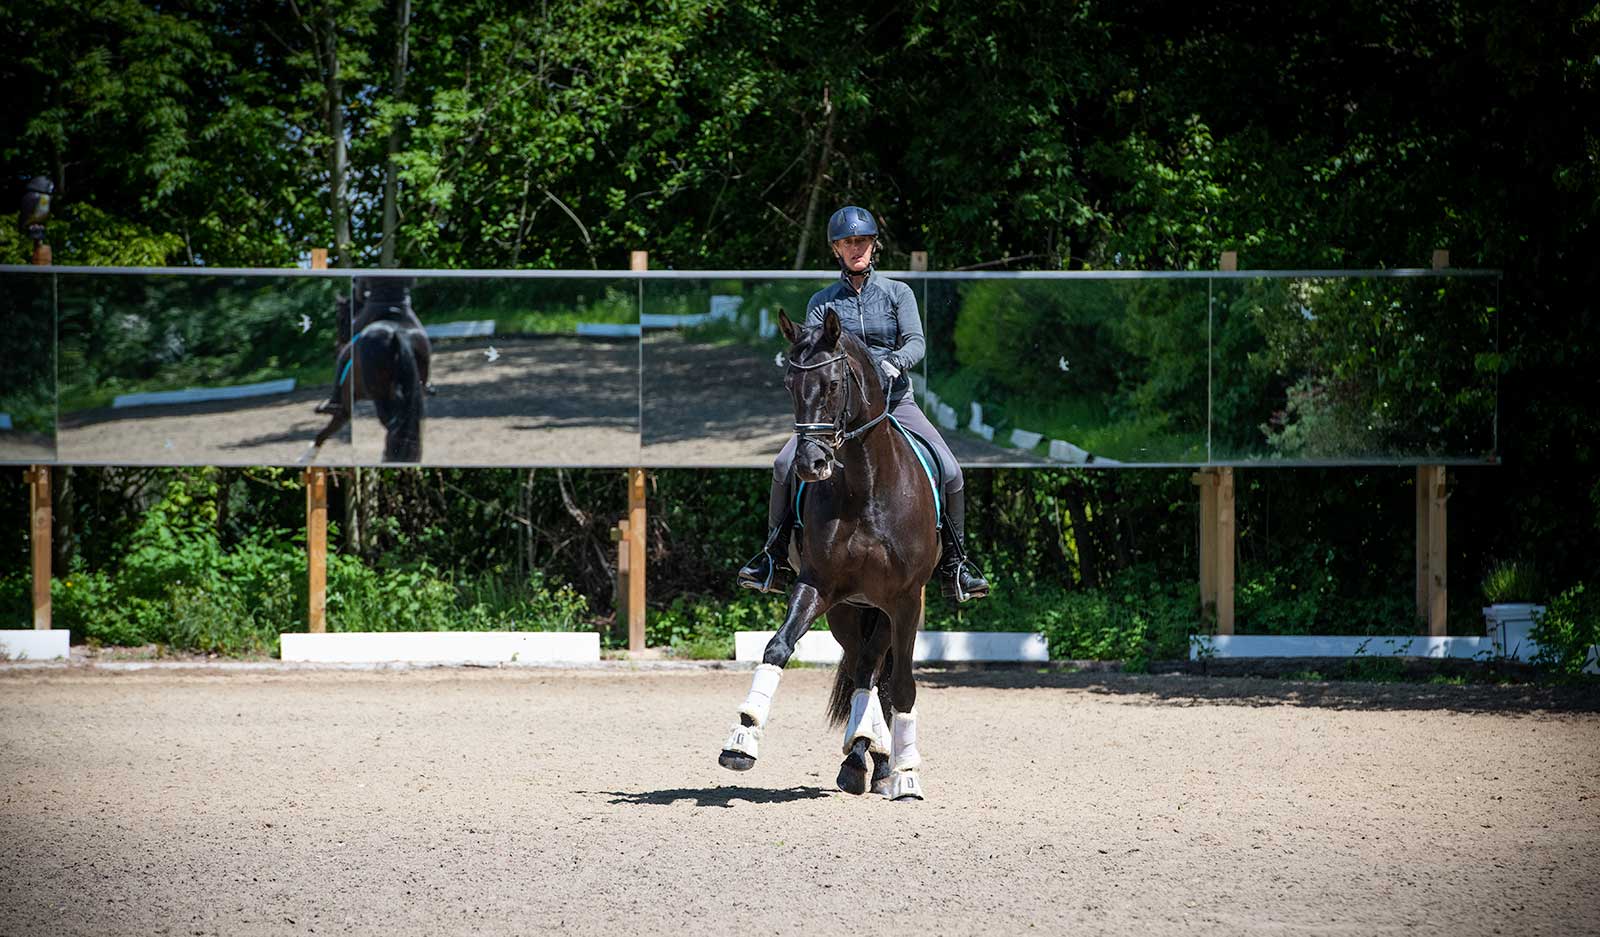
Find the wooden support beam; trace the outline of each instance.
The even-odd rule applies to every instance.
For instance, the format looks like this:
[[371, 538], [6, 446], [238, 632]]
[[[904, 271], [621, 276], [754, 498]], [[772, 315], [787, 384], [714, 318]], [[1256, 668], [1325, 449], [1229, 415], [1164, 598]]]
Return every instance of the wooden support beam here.
[[1448, 597], [1447, 590], [1447, 498], [1445, 466], [1440, 465], [1424, 465], [1417, 468], [1416, 519], [1416, 595], [1419, 624], [1429, 636], [1445, 636], [1447, 632]]
[[1238, 267], [1238, 255], [1236, 251], [1222, 251], [1219, 262], [1219, 270], [1224, 271], [1237, 271]]
[[925, 251], [912, 251], [910, 255], [910, 270], [917, 272], [926, 272], [928, 269], [928, 253]]
[[1218, 469], [1217, 495], [1216, 573], [1216, 601], [1218, 634], [1229, 635], [1234, 634], [1235, 622], [1234, 617], [1236, 536], [1234, 475], [1231, 466]]
[[641, 250], [630, 251], [630, 271], [645, 271], [649, 269], [649, 252]]
[[1450, 251], [1446, 249], [1435, 249], [1432, 254], [1431, 266], [1435, 270], [1443, 270], [1450, 267]]
[[34, 464], [24, 474], [30, 490], [30, 539], [32, 584], [33, 627], [37, 630], [50, 630], [52, 626], [51, 580], [52, 530], [51, 469], [47, 466]]
[[646, 548], [647, 531], [645, 470], [641, 468], [629, 468], [628, 474], [629, 512], [627, 538], [629, 549], [629, 569], [627, 606], [630, 652], [640, 652], [646, 649]]
[[327, 468], [311, 467], [306, 469], [304, 479], [306, 487], [306, 519], [308, 554], [308, 632], [313, 633], [324, 633], [326, 629], [327, 510]]
[[1203, 470], [1191, 475], [1191, 482], [1199, 488], [1201, 507], [1199, 543], [1201, 612], [1214, 623], [1217, 634], [1232, 635], [1235, 627], [1234, 596], [1236, 533], [1233, 469], [1228, 466]]
[[313, 248], [310, 252], [310, 269], [318, 270], [327, 268], [328, 250], [325, 248]]

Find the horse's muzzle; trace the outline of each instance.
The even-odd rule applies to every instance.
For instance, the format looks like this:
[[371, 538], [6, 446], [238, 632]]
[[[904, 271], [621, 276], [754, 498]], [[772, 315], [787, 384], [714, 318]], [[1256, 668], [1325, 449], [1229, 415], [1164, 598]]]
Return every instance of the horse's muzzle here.
[[810, 438], [802, 438], [796, 449], [793, 468], [796, 477], [805, 482], [810, 483], [824, 481], [830, 478], [837, 461], [834, 449]]

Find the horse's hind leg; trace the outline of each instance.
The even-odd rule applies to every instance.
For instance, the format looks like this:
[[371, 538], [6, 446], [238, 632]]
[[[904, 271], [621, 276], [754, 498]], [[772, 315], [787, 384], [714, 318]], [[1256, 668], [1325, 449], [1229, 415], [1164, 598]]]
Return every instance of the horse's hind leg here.
[[853, 664], [849, 677], [853, 689], [843, 742], [844, 757], [836, 781], [839, 790], [856, 795], [867, 793], [875, 780], [880, 762], [887, 763], [889, 752], [889, 734], [874, 676], [889, 646], [890, 630], [888, 619], [876, 610], [854, 610], [853, 621], [835, 621], [846, 617], [836, 611], [830, 617], [830, 627], [846, 650], [841, 665]]
[[889, 692], [894, 711], [891, 729], [890, 774], [886, 796], [892, 800], [924, 800], [919, 771], [921, 760], [917, 745], [916, 687], [911, 664], [913, 657], [917, 627], [922, 611], [923, 593], [919, 590], [912, 598], [890, 614], [893, 621], [892, 654], [897, 664], [889, 678]]
[[792, 655], [796, 644], [820, 615], [826, 612], [831, 602], [809, 583], [801, 582], [793, 589], [784, 623], [768, 644], [762, 664], [757, 666], [749, 694], [737, 713], [740, 721], [733, 726], [719, 756], [719, 764], [731, 770], [744, 771], [751, 769], [757, 759], [773, 696], [777, 688], [782, 670]]

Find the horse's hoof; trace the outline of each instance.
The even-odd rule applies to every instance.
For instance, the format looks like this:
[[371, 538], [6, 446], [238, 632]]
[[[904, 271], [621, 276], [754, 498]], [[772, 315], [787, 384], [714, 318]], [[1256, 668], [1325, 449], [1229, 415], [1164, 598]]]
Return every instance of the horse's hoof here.
[[913, 771], [901, 771], [893, 774], [888, 784], [889, 790], [885, 796], [892, 801], [921, 800], [925, 799], [917, 773]]
[[838, 787], [841, 791], [854, 795], [864, 795], [871, 787], [869, 779], [873, 771], [873, 762], [867, 751], [867, 739], [857, 739], [851, 751], [846, 755], [841, 765], [836, 781]]
[[747, 771], [754, 767], [756, 759], [746, 754], [729, 750], [723, 750], [719, 756], [719, 764], [725, 768], [736, 771]]
[[889, 756], [878, 752], [873, 752], [872, 756], [874, 765], [872, 777], [872, 793], [887, 797], [890, 790], [890, 781], [892, 775]]

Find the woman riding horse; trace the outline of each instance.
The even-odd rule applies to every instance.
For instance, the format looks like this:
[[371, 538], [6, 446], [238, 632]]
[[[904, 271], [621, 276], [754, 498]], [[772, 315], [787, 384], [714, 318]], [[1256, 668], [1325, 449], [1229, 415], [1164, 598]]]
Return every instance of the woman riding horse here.
[[[987, 596], [990, 584], [964, 554], [964, 483], [961, 469], [945, 441], [914, 401], [907, 372], [923, 359], [925, 342], [914, 292], [903, 282], [874, 274], [879, 249], [877, 225], [872, 215], [862, 208], [847, 205], [830, 216], [827, 235], [841, 268], [840, 281], [815, 293], [808, 302], [805, 328], [821, 325], [826, 308], [834, 308], [844, 329], [863, 341], [882, 372], [889, 391], [891, 415], [903, 426], [925, 439], [935, 451], [943, 474], [940, 574], [944, 593], [958, 603]], [[739, 585], [764, 592], [784, 592], [788, 587], [787, 555], [794, 514], [791, 480], [797, 437], [790, 437], [775, 461], [768, 513], [769, 537], [761, 552], [738, 571]]]

